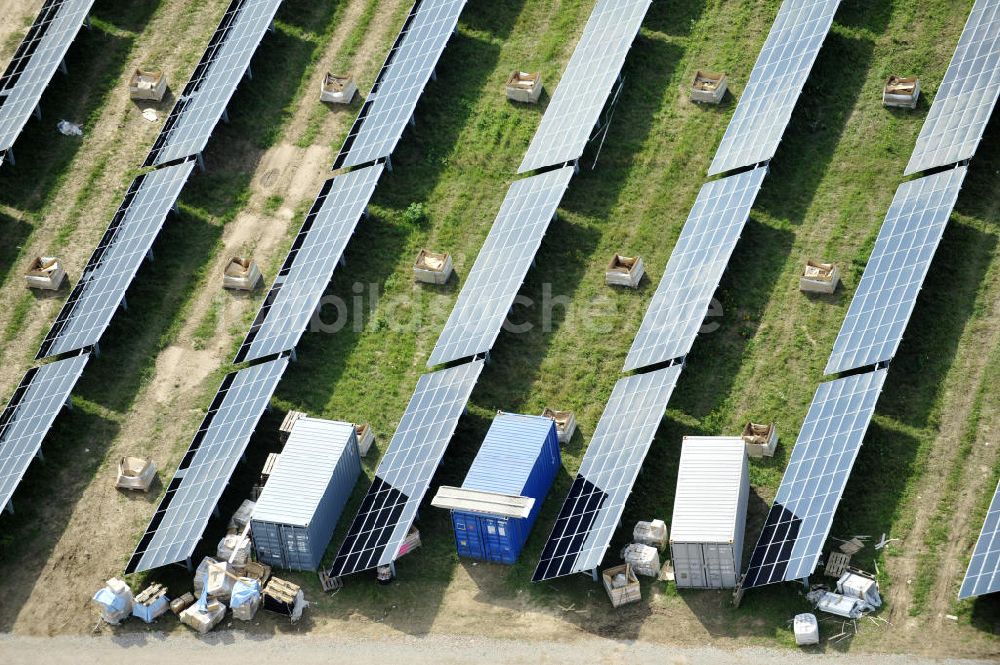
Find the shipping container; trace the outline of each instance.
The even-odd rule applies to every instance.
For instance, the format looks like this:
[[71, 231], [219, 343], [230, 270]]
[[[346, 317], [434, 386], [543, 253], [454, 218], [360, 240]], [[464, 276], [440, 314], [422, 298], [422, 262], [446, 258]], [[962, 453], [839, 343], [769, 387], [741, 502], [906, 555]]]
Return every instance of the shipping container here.
[[302, 416], [294, 422], [286, 443], [256, 503], [251, 522], [251, 534], [258, 560], [275, 568], [294, 570], [317, 570], [347, 501], [361, 472], [361, 465], [354, 424]]
[[558, 437], [554, 421], [546, 417], [500, 413], [494, 420], [461, 487], [441, 487], [432, 502], [434, 506], [450, 509], [458, 554], [465, 557], [506, 564], [515, 563], [536, 519], [543, 501], [561, 465]]
[[682, 447], [670, 535], [670, 545], [676, 583], [679, 588], [735, 588], [740, 575], [749, 487], [748, 463], [745, 445], [741, 437], [684, 437]]

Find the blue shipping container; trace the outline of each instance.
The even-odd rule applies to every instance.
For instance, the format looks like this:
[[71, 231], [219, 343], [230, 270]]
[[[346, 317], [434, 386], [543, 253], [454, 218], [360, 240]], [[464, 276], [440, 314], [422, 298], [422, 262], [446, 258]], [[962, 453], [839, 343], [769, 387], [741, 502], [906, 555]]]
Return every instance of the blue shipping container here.
[[458, 555], [511, 565], [516, 561], [536, 519], [543, 501], [561, 465], [560, 451], [555, 423], [547, 417], [500, 413], [494, 420], [462, 485], [462, 489], [533, 498], [535, 502], [526, 518], [521, 518], [477, 512], [453, 510], [452, 517]]

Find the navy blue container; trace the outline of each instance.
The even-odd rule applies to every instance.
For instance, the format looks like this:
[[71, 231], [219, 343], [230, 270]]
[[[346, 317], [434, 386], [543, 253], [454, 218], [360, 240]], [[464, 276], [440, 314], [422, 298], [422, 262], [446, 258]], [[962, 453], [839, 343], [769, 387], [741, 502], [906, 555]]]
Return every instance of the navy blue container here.
[[546, 417], [501, 413], [495, 419], [462, 485], [462, 489], [512, 496], [530, 497], [535, 500], [526, 518], [472, 511], [452, 510], [452, 519], [459, 556], [512, 565], [516, 561], [536, 519], [543, 501], [561, 465], [560, 451], [555, 423]]

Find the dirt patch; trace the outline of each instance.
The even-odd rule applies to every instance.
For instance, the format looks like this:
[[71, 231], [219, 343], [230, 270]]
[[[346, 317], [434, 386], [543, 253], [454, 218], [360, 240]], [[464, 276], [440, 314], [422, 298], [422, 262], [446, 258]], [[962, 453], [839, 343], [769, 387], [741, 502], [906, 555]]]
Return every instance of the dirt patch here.
[[193, 349], [175, 345], [171, 345], [162, 351], [156, 362], [156, 380], [151, 384], [152, 398], [160, 404], [167, 404], [189, 395], [204, 381], [218, 364], [218, 358], [210, 351]]

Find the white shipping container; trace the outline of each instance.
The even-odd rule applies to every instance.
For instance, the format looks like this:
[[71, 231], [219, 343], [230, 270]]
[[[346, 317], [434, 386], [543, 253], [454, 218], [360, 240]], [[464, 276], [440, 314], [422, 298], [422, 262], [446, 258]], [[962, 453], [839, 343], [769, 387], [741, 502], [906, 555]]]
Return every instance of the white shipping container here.
[[741, 437], [683, 437], [670, 537], [670, 545], [676, 583], [679, 588], [735, 588], [740, 574], [749, 485], [748, 464], [745, 445]]

